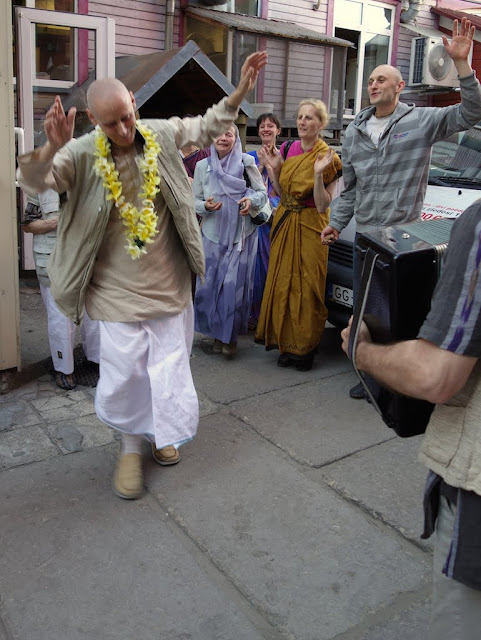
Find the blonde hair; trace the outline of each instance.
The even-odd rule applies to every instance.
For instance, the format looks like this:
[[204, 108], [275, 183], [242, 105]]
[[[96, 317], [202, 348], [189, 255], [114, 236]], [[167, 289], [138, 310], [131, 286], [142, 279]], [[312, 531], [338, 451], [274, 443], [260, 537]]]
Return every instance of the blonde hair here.
[[312, 98], [307, 98], [300, 101], [296, 116], [303, 105], [309, 105], [313, 106], [315, 110], [317, 115], [323, 124], [323, 128], [327, 127], [329, 120], [329, 115], [326, 106], [324, 102], [318, 99]]

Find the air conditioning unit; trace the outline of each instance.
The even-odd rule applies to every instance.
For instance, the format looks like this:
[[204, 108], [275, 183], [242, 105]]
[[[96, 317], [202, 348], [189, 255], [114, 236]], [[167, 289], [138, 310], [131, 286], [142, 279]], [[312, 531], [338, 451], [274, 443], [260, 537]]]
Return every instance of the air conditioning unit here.
[[412, 39], [411, 48], [411, 54], [409, 76], [409, 86], [430, 86], [459, 87], [459, 83], [457, 71], [452, 60], [447, 53], [443, 44], [442, 38], [430, 37], [418, 37]]

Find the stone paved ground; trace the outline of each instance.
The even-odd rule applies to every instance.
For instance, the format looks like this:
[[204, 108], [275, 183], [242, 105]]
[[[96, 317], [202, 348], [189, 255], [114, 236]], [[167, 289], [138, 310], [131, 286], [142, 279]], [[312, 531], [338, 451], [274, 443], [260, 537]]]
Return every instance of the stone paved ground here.
[[230, 361], [212, 354], [209, 343], [197, 335], [191, 364], [201, 403], [201, 421], [196, 439], [183, 447], [180, 465], [160, 469], [145, 453], [146, 496], [135, 502], [122, 501], [111, 493], [110, 484], [118, 447], [116, 434], [97, 420], [93, 405], [94, 389], [59, 390], [47, 374], [0, 397], [0, 585], [0, 640], [176, 640], [422, 640], [429, 610], [431, 544], [419, 541], [422, 490], [425, 472], [415, 458], [420, 439], [399, 440], [386, 428], [367, 403], [351, 400], [346, 392], [356, 379], [339, 347], [338, 331], [328, 330], [314, 369], [305, 374], [275, 367], [276, 353], [266, 353], [248, 337], [241, 341], [238, 357]]

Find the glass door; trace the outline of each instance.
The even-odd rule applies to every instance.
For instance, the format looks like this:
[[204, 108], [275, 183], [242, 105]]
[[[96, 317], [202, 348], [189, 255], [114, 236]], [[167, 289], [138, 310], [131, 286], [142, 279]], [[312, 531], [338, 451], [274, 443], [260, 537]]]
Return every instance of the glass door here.
[[[84, 112], [86, 88], [95, 79], [108, 76], [115, 76], [115, 41], [114, 20], [107, 18], [20, 7], [16, 7], [17, 76], [16, 80], [18, 125], [24, 129], [25, 152], [45, 143], [43, 126], [45, 116], [56, 95], [60, 96], [66, 110], [74, 103], [78, 108], [75, 136], [83, 133], [87, 120]], [[27, 270], [34, 269], [31, 247], [32, 234], [23, 234], [23, 240], [21, 245], [22, 267]]]

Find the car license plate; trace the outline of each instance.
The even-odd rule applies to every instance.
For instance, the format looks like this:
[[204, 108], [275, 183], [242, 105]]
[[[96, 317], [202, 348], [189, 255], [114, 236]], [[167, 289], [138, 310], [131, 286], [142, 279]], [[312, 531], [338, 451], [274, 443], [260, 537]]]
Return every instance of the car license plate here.
[[353, 290], [336, 284], [331, 284], [328, 289], [328, 294], [329, 300], [337, 303], [347, 307], [353, 307]]

